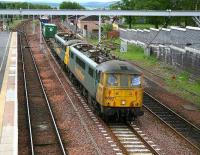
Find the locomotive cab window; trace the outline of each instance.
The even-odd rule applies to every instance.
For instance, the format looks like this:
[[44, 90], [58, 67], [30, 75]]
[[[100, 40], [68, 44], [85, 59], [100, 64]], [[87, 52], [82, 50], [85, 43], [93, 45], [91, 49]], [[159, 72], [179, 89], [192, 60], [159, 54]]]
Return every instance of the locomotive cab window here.
[[114, 74], [108, 74], [107, 79], [107, 85], [110, 86], [119, 86], [119, 84], [118, 75]]
[[139, 75], [132, 75], [131, 78], [131, 87], [137, 87], [141, 85], [141, 76]]

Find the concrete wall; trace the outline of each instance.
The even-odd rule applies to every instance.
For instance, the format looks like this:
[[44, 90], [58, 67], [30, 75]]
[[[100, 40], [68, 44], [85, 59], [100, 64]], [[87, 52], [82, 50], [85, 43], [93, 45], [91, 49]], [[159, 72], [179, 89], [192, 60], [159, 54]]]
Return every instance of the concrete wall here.
[[172, 65], [177, 68], [186, 70], [193, 74], [196, 77], [200, 77], [200, 28], [194, 27], [179, 28], [177, 27], [172, 27], [169, 29], [161, 29], [159, 33], [158, 34], [158, 29], [151, 28], [150, 30], [134, 30], [136, 29], [128, 30], [120, 29], [120, 38], [127, 41], [131, 43], [133, 43], [144, 48], [145, 50], [148, 45], [148, 50], [153, 54], [157, 56], [157, 60], [158, 59]]
[[198, 27], [188, 27], [190, 26], [186, 27], [186, 34], [187, 42], [190, 43], [199, 43], [200, 41], [200, 28]]
[[199, 78], [200, 76], [200, 55], [198, 52], [194, 52], [194, 50], [192, 49], [184, 49], [174, 46], [153, 45], [154, 46], [150, 45], [151, 50], [153, 53], [153, 54], [157, 56], [157, 59], [167, 63], [175, 67], [175, 68], [185, 70], [189, 72], [195, 76], [197, 78]]
[[189, 43], [199, 43], [200, 41], [200, 28], [196, 27], [191, 27], [181, 28], [172, 26], [171, 29], [168, 29], [162, 28], [158, 34], [158, 31], [160, 30], [152, 28], [149, 30], [142, 30], [136, 29], [138, 30], [133, 29], [129, 30], [131, 29], [123, 30], [125, 29], [120, 29], [120, 37], [125, 39], [130, 40], [139, 41], [144, 43], [147, 44], [150, 42], [153, 44], [164, 44], [162, 45], [174, 44], [175, 46], [182, 47]]

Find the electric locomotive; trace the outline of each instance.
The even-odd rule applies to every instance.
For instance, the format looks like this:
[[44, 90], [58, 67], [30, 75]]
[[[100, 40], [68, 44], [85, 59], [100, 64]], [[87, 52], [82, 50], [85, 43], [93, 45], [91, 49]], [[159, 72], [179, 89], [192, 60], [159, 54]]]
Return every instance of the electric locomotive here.
[[142, 107], [143, 99], [142, 74], [128, 62], [118, 60], [113, 56], [109, 53], [105, 52], [97, 47], [87, 43], [86, 42], [75, 37], [74, 35], [65, 33], [59, 33], [55, 35], [55, 39], [54, 48], [56, 53], [65, 67], [69, 73], [69, 77], [73, 80], [76, 79], [83, 93], [83, 95], [87, 97], [88, 103], [92, 105], [96, 111], [105, 118], [112, 117], [118, 119], [124, 119], [130, 121], [137, 117], [143, 115]]

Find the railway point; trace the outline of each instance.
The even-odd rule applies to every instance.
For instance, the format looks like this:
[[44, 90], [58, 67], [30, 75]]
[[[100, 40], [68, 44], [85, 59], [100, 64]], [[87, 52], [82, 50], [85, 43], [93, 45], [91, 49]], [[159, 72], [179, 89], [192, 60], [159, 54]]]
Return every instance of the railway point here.
[[0, 154], [11, 155], [17, 155], [18, 153], [18, 110], [17, 89], [17, 56], [17, 32], [0, 32], [0, 40], [1, 40], [0, 44], [1, 48], [0, 63], [0, 87], [1, 89], [0, 94]]

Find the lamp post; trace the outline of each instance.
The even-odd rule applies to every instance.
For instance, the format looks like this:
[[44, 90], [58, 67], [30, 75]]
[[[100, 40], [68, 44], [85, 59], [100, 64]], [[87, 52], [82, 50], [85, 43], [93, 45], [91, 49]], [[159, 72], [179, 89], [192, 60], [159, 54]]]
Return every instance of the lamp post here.
[[35, 21], [35, 16], [33, 14], [33, 26], [32, 24], [33, 28], [33, 34], [35, 34], [35, 23], [34, 19]]
[[[28, 3], [28, 11], [29, 9], [29, 1]], [[29, 16], [28, 14], [28, 18], [29, 20]]]
[[100, 44], [101, 40], [101, 15], [99, 15], [99, 30], [98, 41]]
[[[40, 51], [42, 48], [42, 34], [41, 21], [40, 24]], [[41, 20], [41, 16], [40, 14], [40, 18]]]

